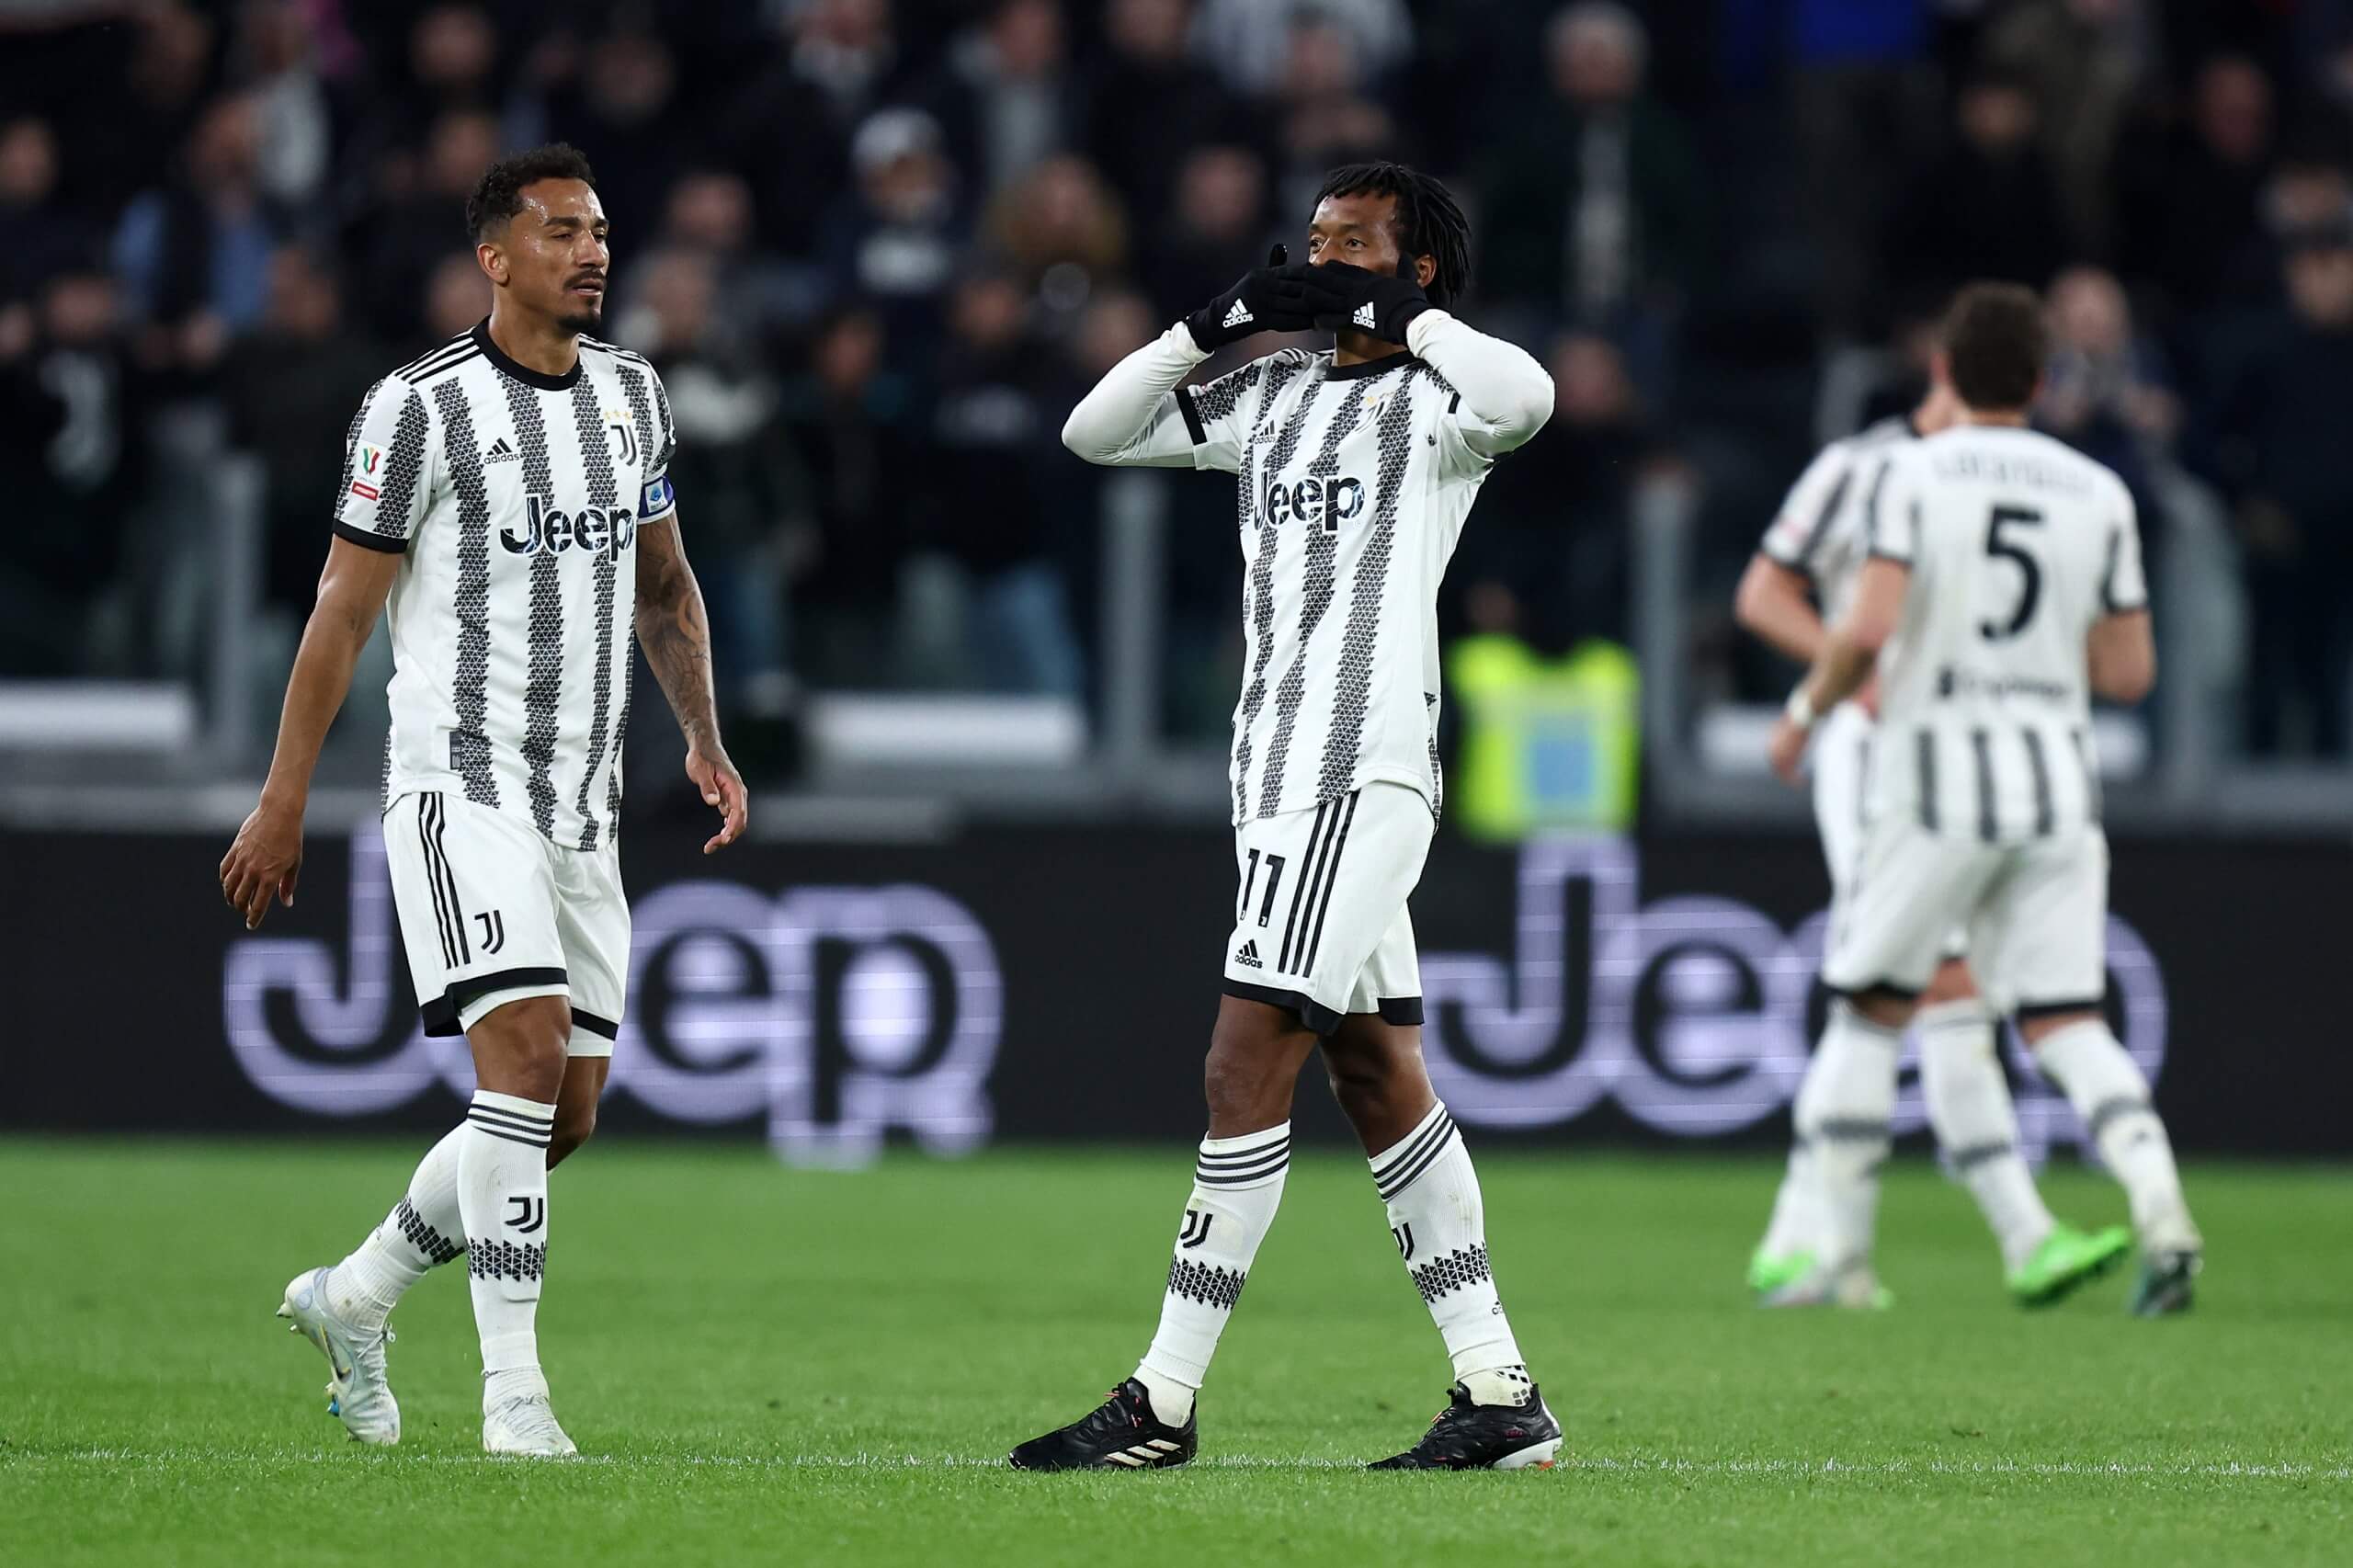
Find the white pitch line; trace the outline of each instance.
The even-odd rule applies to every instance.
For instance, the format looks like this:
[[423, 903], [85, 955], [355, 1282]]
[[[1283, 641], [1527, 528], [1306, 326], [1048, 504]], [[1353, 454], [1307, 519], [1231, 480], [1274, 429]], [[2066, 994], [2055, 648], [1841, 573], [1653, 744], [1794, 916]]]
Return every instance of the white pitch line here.
[[[1654, 1474], [1665, 1476], [1827, 1476], [1896, 1477], [1913, 1476], [2327, 1481], [2353, 1481], [2353, 1466], [2234, 1461], [2176, 1463], [1984, 1460], [1726, 1460], [1591, 1456], [1563, 1458], [1557, 1470], [1601, 1474]], [[913, 1455], [854, 1454], [786, 1456], [729, 1455], [581, 1456], [563, 1464], [633, 1470], [872, 1471], [947, 1469], [1006, 1470], [1002, 1457], [964, 1454]], [[97, 1448], [49, 1454], [18, 1451], [0, 1457], [0, 1471], [56, 1462], [99, 1465], [188, 1463], [208, 1465], [273, 1466], [292, 1463], [342, 1463], [359, 1456], [348, 1450], [264, 1454], [187, 1449], [154, 1450]], [[1229, 1455], [1200, 1458], [1186, 1468], [1216, 1471], [1347, 1471], [1362, 1469], [1360, 1460], [1319, 1456], [1271, 1457]], [[482, 1454], [407, 1454], [382, 1456], [385, 1464], [482, 1467], [532, 1463]]]

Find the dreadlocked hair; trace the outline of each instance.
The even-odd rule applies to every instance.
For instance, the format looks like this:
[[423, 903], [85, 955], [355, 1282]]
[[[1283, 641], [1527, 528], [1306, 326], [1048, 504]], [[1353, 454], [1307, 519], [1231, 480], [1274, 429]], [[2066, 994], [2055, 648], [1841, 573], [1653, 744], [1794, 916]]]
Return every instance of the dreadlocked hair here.
[[1395, 227], [1405, 275], [1412, 276], [1412, 262], [1425, 254], [1434, 258], [1436, 274], [1425, 291], [1434, 305], [1444, 307], [1462, 293], [1469, 284], [1469, 222], [1459, 202], [1439, 180], [1404, 165], [1389, 161], [1370, 161], [1336, 167], [1325, 176], [1315, 200], [1358, 195], [1386, 195], [1395, 198]]

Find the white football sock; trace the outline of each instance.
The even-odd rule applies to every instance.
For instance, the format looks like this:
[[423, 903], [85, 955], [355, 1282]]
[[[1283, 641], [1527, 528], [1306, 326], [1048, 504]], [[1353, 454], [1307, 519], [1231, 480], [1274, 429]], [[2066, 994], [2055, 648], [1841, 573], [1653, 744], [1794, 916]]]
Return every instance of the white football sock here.
[[1837, 1271], [1868, 1264], [1872, 1253], [1881, 1171], [1890, 1149], [1890, 1131], [1902, 1035], [1870, 1021], [1845, 1000], [1836, 998], [1795, 1109], [1798, 1133], [1810, 1146], [1822, 1201], [1823, 1236], [1817, 1254], [1817, 1266]]
[[548, 1189], [546, 1153], [557, 1106], [477, 1089], [460, 1134], [458, 1193], [467, 1243], [471, 1290], [483, 1356], [486, 1404], [514, 1392], [542, 1392], [535, 1324], [548, 1240]]
[[[1779, 1258], [1813, 1248], [1821, 1231], [1819, 1194], [1814, 1167], [1814, 1152], [1810, 1143], [1796, 1133], [1793, 1116], [1792, 1141], [1782, 1180], [1778, 1187], [1767, 1232], [1758, 1249], [1767, 1257]], [[1800, 1098], [1821, 1060], [1818, 1055], [1809, 1061], [1807, 1079], [1801, 1082]]]
[[1289, 1168], [1290, 1123], [1232, 1138], [1201, 1141], [1194, 1184], [1177, 1235], [1158, 1329], [1135, 1375], [1147, 1390], [1154, 1414], [1168, 1426], [1183, 1426], [1247, 1276], [1248, 1269], [1276, 1215]]
[[1439, 1102], [1402, 1141], [1370, 1157], [1370, 1164], [1402, 1257], [1441, 1335], [1457, 1376], [1478, 1403], [1526, 1403], [1531, 1388], [1507, 1318], [1501, 1308], [1484, 1241], [1483, 1195], [1468, 1151], [1443, 1104]]
[[2020, 1151], [2014, 1106], [1995, 1048], [1995, 1024], [1979, 1001], [1968, 1000], [1934, 1005], [1920, 1011], [1922, 1086], [1931, 1124], [1951, 1166], [1969, 1189], [1997, 1241], [2006, 1269], [2021, 1266], [2050, 1234], [2055, 1222], [2040, 1197]]
[[457, 1199], [462, 1125], [435, 1144], [417, 1167], [401, 1201], [329, 1275], [326, 1283], [327, 1308], [345, 1321], [366, 1330], [381, 1327], [406, 1290], [433, 1267], [464, 1255], [464, 1227]]
[[2064, 1091], [2091, 1134], [2104, 1163], [2128, 1193], [2134, 1226], [2144, 1252], [2200, 1251], [2203, 1244], [2188, 1210], [2167, 1134], [2153, 1106], [2150, 1088], [2144, 1075], [2101, 1020], [2086, 1020], [2047, 1036], [2034, 1049], [2039, 1066]]

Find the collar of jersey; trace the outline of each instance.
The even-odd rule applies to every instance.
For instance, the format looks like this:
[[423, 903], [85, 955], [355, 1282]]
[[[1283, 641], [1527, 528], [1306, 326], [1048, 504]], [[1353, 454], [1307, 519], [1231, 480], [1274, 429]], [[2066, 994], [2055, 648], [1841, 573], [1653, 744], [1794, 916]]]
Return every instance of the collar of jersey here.
[[1328, 381], [1347, 381], [1381, 375], [1419, 363], [1416, 357], [1408, 352], [1364, 361], [1346, 367], [1333, 366], [1327, 368], [1324, 379]]
[[563, 376], [550, 375], [521, 365], [504, 353], [493, 341], [486, 317], [472, 329], [472, 336], [491, 363], [503, 373], [523, 383], [546, 391], [567, 391], [578, 381], [583, 370], [582, 361], [576, 357], [574, 367]]

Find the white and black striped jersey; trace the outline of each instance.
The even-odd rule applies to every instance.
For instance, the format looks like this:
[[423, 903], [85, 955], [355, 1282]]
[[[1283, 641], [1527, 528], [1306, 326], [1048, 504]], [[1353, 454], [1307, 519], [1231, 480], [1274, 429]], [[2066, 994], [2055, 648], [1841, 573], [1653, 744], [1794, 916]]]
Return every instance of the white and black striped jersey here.
[[1909, 418], [1898, 416], [1878, 421], [1859, 433], [1828, 443], [1800, 476], [1759, 544], [1762, 553], [1782, 566], [1805, 574], [1812, 580], [1825, 623], [1834, 622], [1845, 612], [1868, 548], [1862, 505], [1879, 458], [1892, 443], [1915, 438]]
[[584, 336], [574, 369], [559, 378], [515, 363], [493, 344], [485, 323], [383, 379], [369, 391], [351, 426], [334, 526], [340, 538], [404, 556], [387, 606], [395, 659], [384, 782], [385, 804], [416, 790], [442, 790], [518, 816], [557, 845], [590, 848], [613, 841], [621, 789], [620, 749], [628, 716], [638, 528], [672, 518], [675, 502], [666, 475], [676, 437], [660, 379], [642, 357]]
[[2098, 818], [2098, 785], [2091, 743], [2087, 636], [2102, 618], [2148, 606], [2133, 500], [2114, 472], [2052, 438], [2024, 428], [1964, 425], [1889, 449], [1870, 477], [1865, 504], [1870, 554], [1907, 563], [1911, 574], [1898, 627], [1879, 657], [1881, 720], [1872, 785], [1872, 811], [1911, 816], [1930, 832], [2002, 844], [2075, 831]]
[[1473, 422], [1451, 386], [1432, 365], [1404, 354], [1336, 369], [1330, 354], [1283, 349], [1202, 386], [1178, 389], [1123, 461], [1190, 465], [1236, 474], [1244, 583], [1245, 677], [1234, 713], [1230, 777], [1234, 823], [1312, 808], [1378, 780], [1420, 791], [1437, 813], [1443, 797], [1437, 736], [1441, 692], [1436, 595], [1472, 502], [1493, 462], [1465, 439]]

